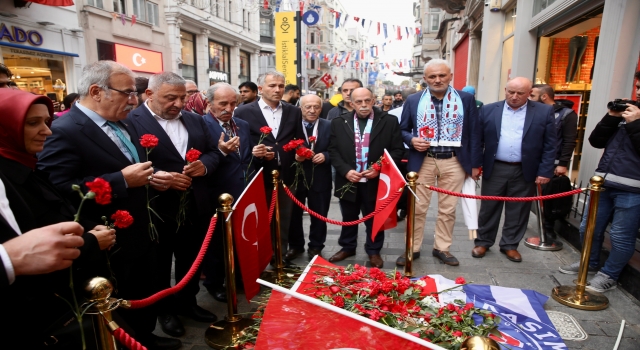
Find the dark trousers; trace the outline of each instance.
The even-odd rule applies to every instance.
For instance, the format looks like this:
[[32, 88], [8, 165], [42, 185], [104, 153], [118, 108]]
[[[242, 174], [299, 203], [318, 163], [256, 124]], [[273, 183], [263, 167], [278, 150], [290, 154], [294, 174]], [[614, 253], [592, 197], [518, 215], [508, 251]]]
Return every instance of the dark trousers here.
[[[352, 202], [340, 199], [339, 203], [343, 218], [343, 221], [354, 221], [359, 219], [360, 212], [364, 216], [374, 211], [375, 203], [375, 198], [370, 198], [366, 183], [357, 183], [356, 201]], [[365, 252], [369, 255], [375, 255], [379, 254], [384, 242], [384, 231], [380, 231], [376, 237], [375, 241], [371, 241], [373, 219], [365, 220], [366, 234]], [[358, 225], [352, 226], [343, 226], [338, 243], [342, 248], [341, 250], [349, 252], [355, 252], [357, 247], [357, 243]]]
[[[494, 245], [503, 209], [504, 207], [505, 217], [500, 244], [500, 249], [511, 250], [517, 248], [526, 231], [531, 207], [531, 202], [509, 202], [505, 209], [504, 201], [486, 201], [481, 201], [478, 224], [478, 236], [475, 240], [475, 246], [490, 247]], [[495, 196], [518, 197], [532, 196], [535, 190], [535, 183], [525, 181], [522, 174], [522, 166], [495, 162], [491, 177], [483, 179], [481, 191], [482, 196]]]
[[[313, 190], [309, 190], [303, 186], [298, 186], [296, 193], [296, 198], [303, 203], [307, 202], [307, 206], [312, 210], [325, 217], [327, 217], [329, 209], [331, 197], [331, 188], [319, 192]], [[304, 250], [305, 241], [304, 238], [303, 217], [302, 219], [303, 210], [297, 205], [292, 206], [289, 235], [289, 249], [295, 249]], [[327, 229], [327, 224], [323, 221], [311, 216], [310, 221], [309, 243], [308, 245], [310, 249], [322, 250], [326, 239]]]
[[[409, 192], [407, 187], [405, 187], [401, 196], [396, 205], [396, 210], [407, 210], [407, 206], [408, 202], [407, 200], [408, 192]], [[404, 162], [401, 162], [397, 165], [404, 179], [405, 177], [406, 180], [407, 172], [408, 174], [407, 167], [408, 163]], [[403, 160], [406, 160], [408, 157], [408, 152], [405, 148], [405, 152], [403, 156]]]
[[580, 67], [580, 62], [584, 54], [587, 47], [588, 37], [586, 36], [575, 36], [570, 39], [569, 46], [569, 59], [567, 68], [566, 73], [566, 82], [572, 82], [575, 78], [578, 71]]
[[[159, 250], [158, 257], [159, 284], [163, 289], [171, 286], [171, 265], [175, 256], [175, 276], [176, 284], [185, 276], [193, 264], [200, 250], [210, 222], [210, 217], [199, 217], [193, 213], [187, 213], [187, 219], [179, 229], [176, 222], [172, 220], [166, 220], [158, 226], [159, 232]], [[196, 305], [196, 296], [200, 289], [199, 285], [201, 266], [194, 276], [182, 291], [162, 301], [159, 309], [159, 313], [170, 313], [175, 312], [177, 308], [184, 308]]]

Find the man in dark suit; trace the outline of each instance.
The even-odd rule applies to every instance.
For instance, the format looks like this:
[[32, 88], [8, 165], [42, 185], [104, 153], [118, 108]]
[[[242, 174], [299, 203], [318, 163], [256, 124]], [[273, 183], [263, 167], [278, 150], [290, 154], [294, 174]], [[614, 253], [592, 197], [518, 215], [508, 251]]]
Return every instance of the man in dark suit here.
[[[127, 299], [139, 299], [147, 297], [159, 290], [155, 278], [157, 244], [151, 238], [148, 232], [147, 192], [144, 185], [151, 185], [156, 191], [162, 191], [172, 178], [170, 174], [161, 171], [154, 173], [150, 162], [140, 162], [144, 157], [144, 150], [137, 141], [139, 136], [131, 125], [122, 122], [137, 103], [133, 72], [124, 66], [111, 61], [98, 61], [83, 68], [78, 90], [80, 99], [64, 117], [56, 120], [51, 128], [53, 134], [47, 138], [44, 149], [39, 155], [38, 168], [49, 173], [51, 182], [77, 207], [80, 201], [78, 194], [72, 189], [72, 185], [80, 185], [86, 193], [85, 183], [99, 177], [109, 182], [112, 189], [112, 204], [101, 206], [92, 201], [85, 201], [81, 215], [87, 220], [102, 222], [101, 217], [110, 215], [117, 210], [127, 210], [134, 218], [134, 223], [127, 228], [118, 230], [118, 242], [120, 249], [111, 256], [111, 266], [117, 280], [117, 297]], [[156, 323], [155, 311], [152, 307], [119, 312], [135, 332], [135, 338], [148, 348], [157, 349], [178, 349], [181, 345], [180, 340], [159, 337], [152, 334]]]
[[[213, 174], [209, 181], [210, 202], [219, 206], [218, 197], [225, 192], [231, 194], [236, 202], [246, 186], [245, 181], [253, 170], [248, 169], [252, 154], [252, 145], [248, 123], [233, 116], [237, 101], [237, 90], [227, 83], [217, 83], [207, 88], [206, 95], [209, 106], [209, 113], [203, 116], [206, 125], [213, 139], [217, 140], [217, 147], [222, 155], [219, 166], [221, 170]], [[211, 295], [220, 302], [227, 302], [226, 290], [223, 286], [225, 278], [223, 237], [224, 233], [222, 220], [220, 221], [213, 236], [211, 245], [208, 251], [204, 265], [204, 272], [206, 276], [204, 284]]]
[[[339, 198], [343, 221], [353, 221], [358, 219], [361, 212], [364, 217], [374, 211], [379, 179], [379, 172], [374, 169], [370, 169], [370, 165], [380, 159], [386, 148], [396, 164], [401, 161], [404, 148], [399, 125], [396, 117], [373, 107], [375, 100], [372, 92], [365, 88], [357, 88], [351, 94], [350, 99], [354, 109], [354, 114], [342, 114], [332, 120], [329, 150], [332, 164], [336, 168], [335, 189], [335, 196]], [[342, 249], [330, 258], [329, 262], [338, 262], [356, 254], [358, 226], [343, 226], [339, 240]], [[376, 237], [375, 241], [371, 241], [373, 219], [365, 221], [366, 231], [365, 251], [369, 256], [371, 266], [381, 268], [383, 263], [380, 253], [384, 240], [384, 231], [380, 231]], [[346, 190], [348, 184], [352, 184], [350, 189]]]
[[[149, 100], [129, 114], [129, 120], [139, 135], [150, 134], [154, 135], [159, 139], [159, 143], [148, 156], [156, 168], [170, 173], [174, 178], [167, 186], [168, 190], [160, 193], [154, 201], [155, 207], [164, 223], [157, 225], [159, 236], [158, 270], [160, 287], [167, 288], [171, 285], [171, 267], [175, 255], [175, 280], [180, 281], [190, 269], [198, 254], [214, 210], [207, 193], [207, 178], [213, 175], [219, 163], [219, 154], [201, 116], [182, 110], [186, 96], [185, 80], [174, 73], [164, 72], [150, 77], [148, 88], [146, 92]], [[166, 299], [158, 307], [159, 314], [158, 319], [164, 332], [173, 336], [183, 336], [184, 328], [175, 314], [180, 314], [201, 322], [213, 322], [217, 319], [212, 313], [198, 306], [196, 300], [199, 289], [199, 278], [194, 278], [175, 297]], [[192, 149], [202, 152], [198, 160], [187, 164], [185, 157], [187, 152]]]
[[[299, 183], [296, 192], [296, 198], [303, 203], [307, 202], [310, 209], [325, 217], [328, 215], [331, 197], [332, 180], [331, 173], [331, 164], [328, 150], [331, 131], [331, 122], [319, 118], [322, 106], [322, 99], [316, 95], [306, 95], [301, 98], [302, 122], [305, 142], [305, 146], [315, 153], [310, 160], [296, 155], [296, 161], [302, 162], [306, 182], [310, 187], [306, 187], [302, 178], [298, 179]], [[289, 241], [289, 249], [284, 256], [285, 260], [290, 261], [294, 259], [304, 252], [304, 232], [302, 218], [303, 211], [300, 207], [294, 206], [292, 211]], [[320, 255], [323, 248], [327, 232], [327, 224], [323, 221], [311, 216], [308, 256], [312, 258], [316, 255]], [[309, 137], [314, 137], [315, 141], [311, 143]]]
[[[476, 178], [479, 171], [481, 150], [478, 137], [475, 132], [478, 115], [473, 96], [464, 92], [456, 90], [449, 84], [452, 78], [450, 66], [446, 60], [434, 59], [424, 66], [424, 79], [429, 87], [422, 92], [409, 96], [402, 107], [401, 128], [405, 144], [410, 145], [407, 169], [418, 173], [420, 182], [430, 186], [435, 186], [454, 192], [460, 192], [467, 176]], [[458, 197], [438, 193], [438, 211], [432, 255], [448, 265], [457, 266], [460, 262], [449, 252], [452, 244]], [[424, 186], [419, 186], [416, 191], [420, 201], [416, 203], [413, 259], [419, 258], [424, 235], [424, 229], [427, 212], [430, 204], [432, 192]], [[395, 261], [398, 266], [405, 266], [406, 252]]]
[[[536, 184], [546, 184], [553, 175], [556, 152], [556, 135], [553, 106], [527, 100], [533, 87], [531, 81], [520, 76], [508, 81], [505, 91], [505, 100], [482, 106], [480, 124], [481, 139], [484, 145], [482, 195], [489, 196], [526, 197], [534, 194]], [[505, 218], [499, 250], [511, 261], [518, 262], [522, 260], [517, 248], [526, 231], [531, 206], [529, 202], [511, 202], [505, 208]], [[503, 201], [482, 201], [479, 214], [478, 233], [472, 253], [474, 258], [482, 258], [495, 241], [504, 205]]]
[[[288, 186], [292, 183], [295, 170], [290, 166], [294, 161], [295, 152], [285, 152], [282, 147], [295, 138], [300, 138], [302, 134], [301, 112], [299, 108], [287, 103], [281, 103], [285, 85], [285, 79], [282, 73], [275, 71], [269, 71], [258, 78], [258, 87], [261, 94], [261, 99], [252, 103], [238, 107], [234, 114], [237, 119], [243, 120], [248, 123], [252, 141], [254, 145], [252, 153], [260, 161], [263, 169], [267, 201], [267, 205], [270, 205], [273, 186], [271, 171], [279, 170], [281, 180]], [[288, 245], [288, 231], [290, 223], [290, 215], [293, 203], [282, 190], [278, 194], [280, 206], [281, 243], [284, 251]], [[257, 144], [262, 134], [260, 128], [265, 126], [271, 127], [272, 132], [264, 138], [262, 144]]]

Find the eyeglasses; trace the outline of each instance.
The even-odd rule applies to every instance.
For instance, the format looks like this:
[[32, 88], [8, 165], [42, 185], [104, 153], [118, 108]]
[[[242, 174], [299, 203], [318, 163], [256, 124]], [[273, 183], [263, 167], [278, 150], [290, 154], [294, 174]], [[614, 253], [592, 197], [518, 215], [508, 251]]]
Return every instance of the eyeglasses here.
[[137, 97], [138, 93], [137, 91], [126, 91], [120, 90], [107, 86], [108, 89], [127, 95], [129, 99], [133, 99]]

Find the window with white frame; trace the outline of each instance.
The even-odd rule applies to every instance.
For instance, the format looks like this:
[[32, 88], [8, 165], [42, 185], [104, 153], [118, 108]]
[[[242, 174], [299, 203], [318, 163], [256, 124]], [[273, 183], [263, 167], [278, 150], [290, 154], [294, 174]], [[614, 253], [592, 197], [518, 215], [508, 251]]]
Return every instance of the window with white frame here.
[[114, 12], [124, 14], [126, 14], [126, 9], [125, 0], [113, 0], [113, 8]]
[[427, 26], [430, 33], [433, 33], [438, 32], [440, 24], [442, 12], [443, 11], [439, 8], [428, 8], [427, 16], [426, 17], [428, 20]]
[[104, 9], [103, 0], [87, 0], [87, 3], [88, 5], [103, 9]]
[[159, 9], [157, 4], [146, 0], [133, 0], [133, 12], [136, 16], [138, 20], [149, 23], [155, 26], [159, 26]]

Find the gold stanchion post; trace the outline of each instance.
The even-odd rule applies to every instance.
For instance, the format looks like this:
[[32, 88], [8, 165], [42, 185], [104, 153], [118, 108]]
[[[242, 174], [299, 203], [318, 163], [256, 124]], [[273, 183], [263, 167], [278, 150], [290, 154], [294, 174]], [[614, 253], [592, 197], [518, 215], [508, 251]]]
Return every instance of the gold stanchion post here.
[[407, 175], [408, 185], [411, 190], [408, 196], [407, 214], [406, 223], [406, 260], [404, 274], [407, 277], [414, 277], [412, 268], [413, 258], [414, 237], [415, 221], [415, 207], [416, 199], [414, 195], [416, 192], [416, 182], [419, 176], [416, 172], [409, 172]]
[[275, 245], [275, 253], [276, 269], [278, 276], [279, 280], [283, 273], [284, 265], [282, 254], [281, 232], [280, 229], [280, 217], [279, 198], [278, 191], [279, 173], [277, 170], [273, 170], [272, 173], [273, 180], [275, 201], [274, 216], [272, 220], [272, 229], [274, 233]]
[[578, 279], [575, 287], [564, 285], [553, 288], [552, 293], [553, 299], [564, 305], [574, 308], [593, 311], [607, 308], [609, 303], [608, 298], [603, 294], [598, 292], [585, 290], [588, 268], [588, 266], [596, 220], [600, 192], [605, 190], [601, 187], [604, 183], [604, 179], [599, 176], [593, 176], [590, 180], [590, 196], [586, 230], [584, 235], [583, 246], [581, 255]]
[[118, 303], [110, 297], [113, 291], [113, 287], [110, 281], [102, 277], [95, 277], [88, 281], [85, 285], [84, 289], [89, 302], [94, 303], [86, 313], [93, 316], [94, 326], [97, 326], [97, 331], [99, 338], [100, 349], [105, 350], [114, 350], [118, 349], [116, 341], [110, 331], [111, 326], [113, 330], [119, 328], [112, 320], [111, 311], [118, 307]]
[[223, 220], [225, 231], [223, 236], [224, 246], [224, 257], [226, 277], [226, 288], [228, 313], [225, 319], [217, 321], [210, 326], [205, 333], [205, 340], [208, 345], [215, 349], [224, 349], [234, 345], [235, 341], [240, 337], [243, 330], [252, 324], [252, 321], [237, 314], [237, 298], [235, 280], [235, 269], [233, 245], [232, 223], [228, 220], [233, 210], [231, 207], [234, 199], [231, 195], [225, 193], [219, 196], [219, 201], [223, 208], [218, 208], [218, 218]]

